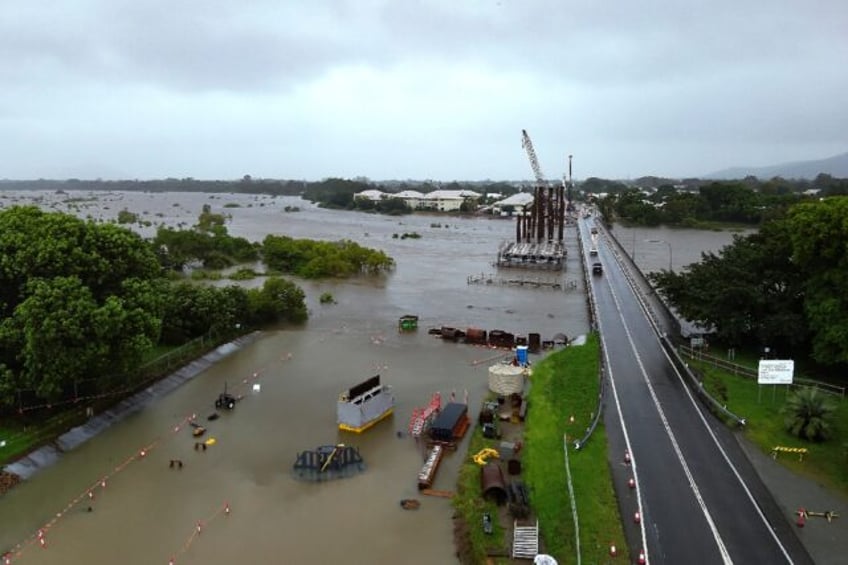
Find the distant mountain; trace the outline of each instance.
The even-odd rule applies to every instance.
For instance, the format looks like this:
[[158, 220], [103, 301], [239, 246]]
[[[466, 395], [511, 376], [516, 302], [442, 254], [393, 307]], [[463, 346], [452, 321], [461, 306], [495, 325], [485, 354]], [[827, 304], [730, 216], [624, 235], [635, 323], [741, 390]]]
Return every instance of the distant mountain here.
[[813, 179], [820, 173], [828, 174], [836, 178], [848, 178], [848, 152], [825, 159], [793, 162], [761, 167], [733, 167], [705, 175], [700, 178], [709, 179], [742, 179], [748, 176], [754, 176], [761, 180], [766, 180], [778, 176], [787, 179]]

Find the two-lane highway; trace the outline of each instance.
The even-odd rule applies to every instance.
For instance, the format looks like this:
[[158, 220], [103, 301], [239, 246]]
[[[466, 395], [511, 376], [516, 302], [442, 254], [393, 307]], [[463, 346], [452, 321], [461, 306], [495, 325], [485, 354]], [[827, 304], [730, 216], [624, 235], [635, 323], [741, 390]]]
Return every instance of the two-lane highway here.
[[588, 250], [592, 245], [586, 220], [579, 222], [588, 262], [600, 261], [604, 267], [604, 274], [592, 276], [591, 290], [595, 297], [598, 325], [604, 349], [604, 361], [609, 382], [607, 406], [613, 408], [615, 415], [608, 414], [606, 423], [617, 422], [619, 430], [610, 430], [611, 435], [618, 434], [633, 460], [626, 470], [636, 481], [634, 503], [642, 517], [638, 534], [648, 560], [653, 563], [725, 563], [749, 564], [810, 563], [810, 558], [777, 510], [775, 504], [741, 453], [730, 432], [704, 409], [688, 388], [663, 347], [660, 338], [602, 234], [597, 239], [598, 257], [589, 257]]

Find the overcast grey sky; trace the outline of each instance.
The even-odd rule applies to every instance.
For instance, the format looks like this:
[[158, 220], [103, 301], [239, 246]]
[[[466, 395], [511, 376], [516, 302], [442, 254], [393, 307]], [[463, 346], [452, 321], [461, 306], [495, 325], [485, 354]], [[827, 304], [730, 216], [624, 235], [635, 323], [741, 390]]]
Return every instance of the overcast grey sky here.
[[575, 177], [695, 176], [733, 165], [757, 165], [828, 157], [848, 150], [848, 0], [336, 0], [2, 0], [0, 7], [0, 178], [237, 178], [249, 173], [255, 177], [318, 179], [331, 176], [460, 180], [533, 178], [520, 142], [521, 128], [528, 130], [547, 178], [561, 177], [573, 153]]

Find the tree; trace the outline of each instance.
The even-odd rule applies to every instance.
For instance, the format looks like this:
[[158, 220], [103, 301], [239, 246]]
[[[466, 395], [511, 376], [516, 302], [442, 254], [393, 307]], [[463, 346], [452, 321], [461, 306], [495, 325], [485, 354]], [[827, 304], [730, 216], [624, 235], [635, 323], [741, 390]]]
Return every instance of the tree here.
[[276, 271], [295, 274], [308, 278], [337, 277], [346, 277], [358, 274], [374, 274], [392, 269], [395, 261], [383, 252], [361, 246], [354, 242], [346, 240], [335, 242], [325, 242], [303, 239], [295, 239], [285, 236], [267, 235], [263, 242], [262, 249], [263, 259], [268, 266]]
[[71, 384], [82, 379], [101, 379], [121, 372], [137, 363], [158, 339], [162, 304], [161, 268], [149, 244], [133, 232], [115, 225], [86, 222], [66, 214], [45, 212], [33, 207], [14, 207], [0, 213], [0, 388], [1, 402], [9, 403], [10, 396], [19, 389], [33, 389], [39, 398], [53, 400], [69, 393]]
[[763, 226], [758, 234], [735, 238], [732, 244], [722, 249], [718, 254], [704, 253], [700, 262], [692, 265], [682, 272], [670, 272], [650, 273], [649, 277], [684, 317], [714, 328], [719, 338], [726, 342], [741, 346], [767, 344], [787, 353], [806, 351], [809, 346], [809, 334], [803, 308], [804, 273], [792, 260], [790, 229], [786, 222], [772, 222]]
[[106, 377], [124, 371], [139, 361], [158, 339], [159, 321], [155, 307], [160, 303], [156, 295], [142, 296], [152, 289], [138, 280], [127, 283], [127, 300], [111, 295], [100, 304], [89, 288], [84, 285], [78, 277], [55, 277], [51, 279], [35, 279], [28, 284], [28, 296], [16, 309], [10, 325], [20, 330], [20, 349], [19, 353], [21, 380], [41, 398], [58, 399], [75, 381], [95, 377]]
[[268, 324], [283, 321], [298, 323], [305, 321], [308, 315], [305, 303], [305, 295], [301, 288], [290, 281], [279, 277], [271, 277], [265, 281], [262, 289], [251, 289], [248, 294], [248, 299], [251, 321], [256, 324]]
[[801, 387], [787, 398], [784, 408], [784, 424], [787, 431], [798, 438], [816, 442], [826, 440], [832, 433], [832, 422], [835, 406], [817, 390], [812, 387]]
[[791, 238], [791, 259], [806, 275], [803, 304], [809, 326], [813, 336], [813, 356], [817, 361], [827, 364], [848, 362], [848, 297], [845, 292], [848, 287], [848, 216], [848, 197], [833, 197], [821, 201], [800, 203], [789, 211], [789, 222]]

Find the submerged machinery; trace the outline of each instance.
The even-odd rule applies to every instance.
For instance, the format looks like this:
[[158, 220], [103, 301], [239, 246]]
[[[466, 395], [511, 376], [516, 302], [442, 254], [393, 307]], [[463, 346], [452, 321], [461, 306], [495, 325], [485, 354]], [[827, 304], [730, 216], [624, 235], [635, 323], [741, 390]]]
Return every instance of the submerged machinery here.
[[365, 463], [359, 452], [358, 448], [341, 444], [320, 446], [313, 450], [304, 451], [299, 453], [293, 466], [294, 476], [299, 479], [314, 481], [322, 481], [353, 476], [365, 470]]

